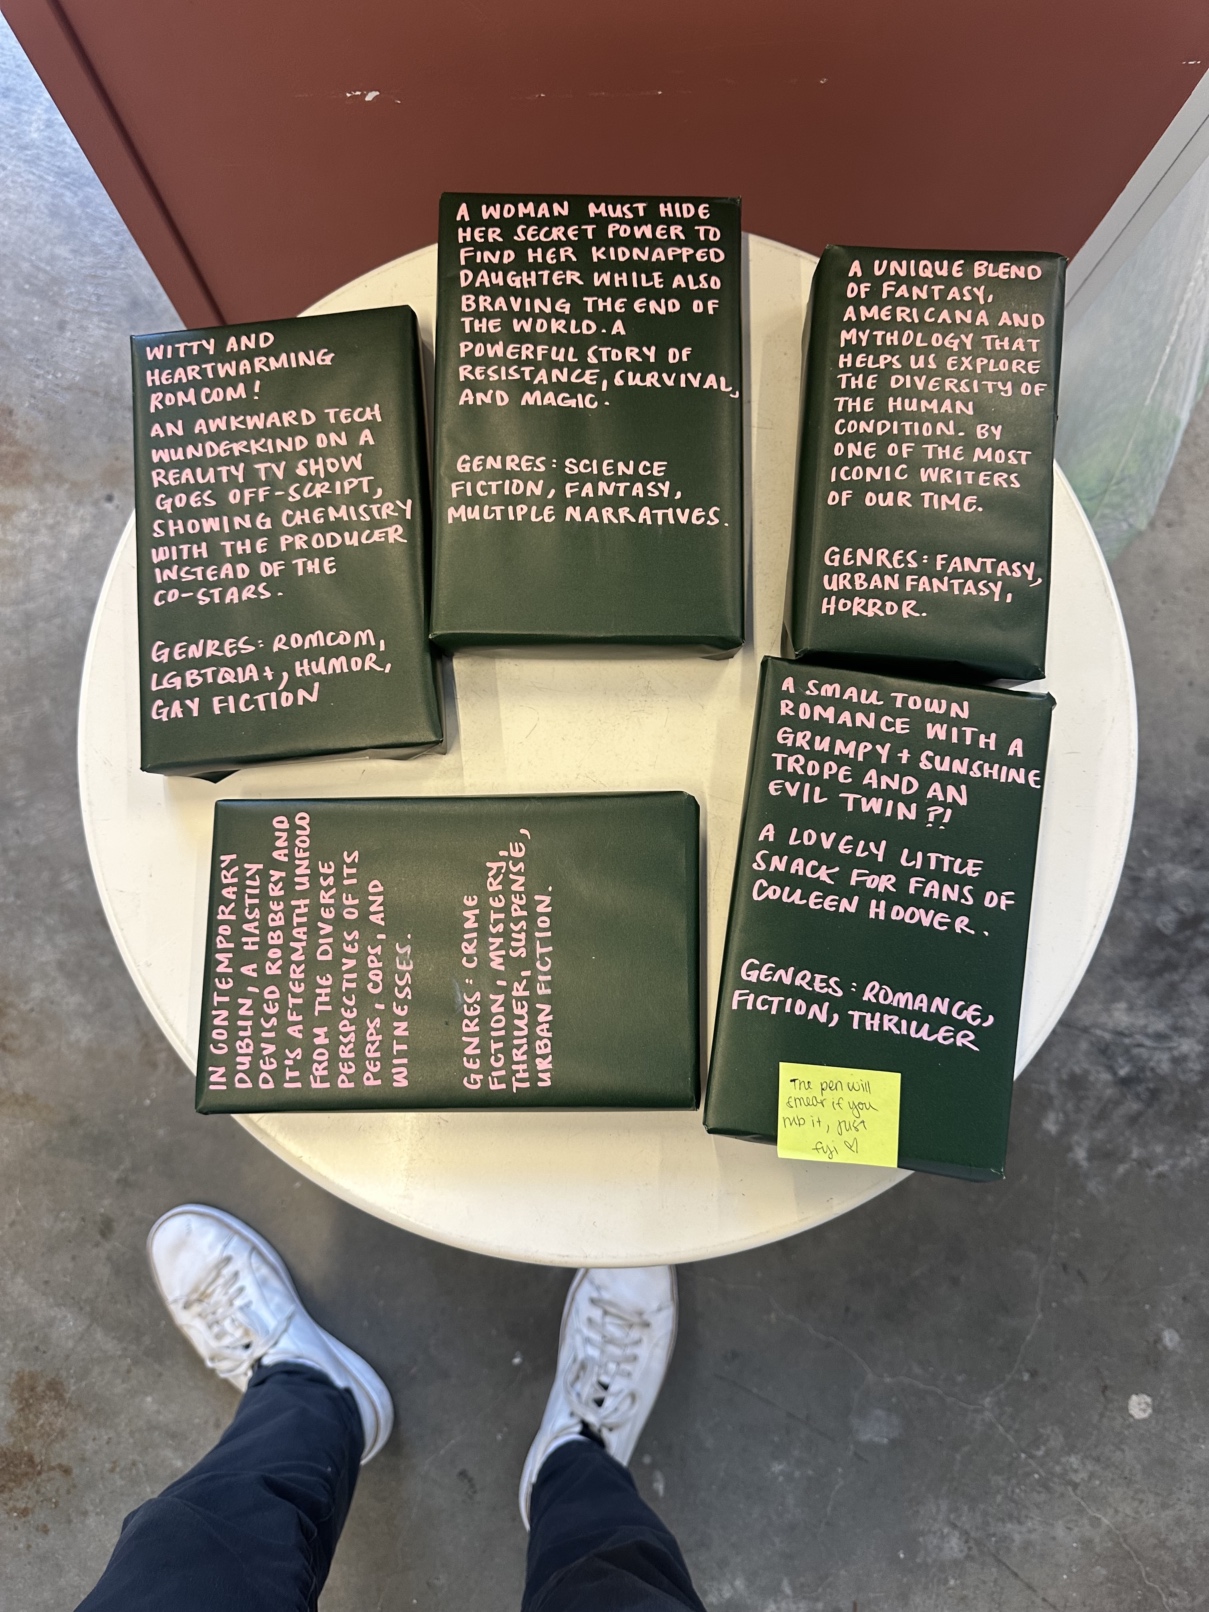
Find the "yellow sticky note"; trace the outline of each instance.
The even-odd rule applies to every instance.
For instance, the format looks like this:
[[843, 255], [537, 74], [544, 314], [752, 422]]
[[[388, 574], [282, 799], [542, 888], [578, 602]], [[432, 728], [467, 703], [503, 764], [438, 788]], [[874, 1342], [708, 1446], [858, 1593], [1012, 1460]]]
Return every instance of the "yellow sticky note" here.
[[896, 1167], [898, 1162], [901, 1074], [896, 1072], [783, 1062], [779, 1064], [777, 1151], [780, 1157], [818, 1161]]

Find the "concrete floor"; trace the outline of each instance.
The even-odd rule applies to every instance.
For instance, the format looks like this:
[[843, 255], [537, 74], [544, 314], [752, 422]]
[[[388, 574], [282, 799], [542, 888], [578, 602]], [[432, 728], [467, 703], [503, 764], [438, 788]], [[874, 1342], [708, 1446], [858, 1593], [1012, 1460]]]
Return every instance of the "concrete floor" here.
[[[678, 1533], [707, 1604], [757, 1612], [1176, 1611], [1209, 1605], [1205, 1511], [1209, 1461], [1206, 1023], [1206, 824], [1209, 403], [1193, 422], [1155, 523], [1115, 568], [1137, 667], [1143, 742], [1137, 825], [1117, 908], [1083, 988], [1017, 1092], [1008, 1183], [980, 1188], [920, 1175], [852, 1216], [790, 1242], [682, 1271], [683, 1327], [671, 1377], [640, 1449], [638, 1482]], [[317, 1315], [380, 1366], [396, 1397], [400, 1431], [364, 1477], [323, 1603], [326, 1612], [409, 1607], [504, 1612], [518, 1604], [525, 1544], [513, 1501], [518, 1470], [547, 1389], [566, 1273], [495, 1263], [412, 1238], [347, 1207], [296, 1177], [230, 1123], [194, 1117], [189, 1077], [154, 1028], [120, 962], [94, 893], [78, 816], [74, 759], [75, 698], [87, 629], [102, 575], [130, 505], [127, 335], [177, 321], [9, 34], [0, 31], [0, 736], [3, 749], [0, 921], [0, 1610], [44, 1612], [72, 1605], [99, 1573], [125, 1513], [201, 1455], [235, 1403], [170, 1327], [146, 1272], [142, 1241], [153, 1217], [176, 1201], [200, 1197], [246, 1216], [281, 1247]], [[1152, 1416], [1130, 1414], [1134, 1395], [1150, 1396]]]

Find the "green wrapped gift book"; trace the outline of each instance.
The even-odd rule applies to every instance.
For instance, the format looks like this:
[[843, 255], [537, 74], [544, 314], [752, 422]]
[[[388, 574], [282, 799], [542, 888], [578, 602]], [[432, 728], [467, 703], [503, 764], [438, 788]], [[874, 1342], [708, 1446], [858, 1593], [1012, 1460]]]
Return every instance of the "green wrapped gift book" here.
[[1003, 1175], [1052, 700], [1050, 696], [968, 687], [771, 659], [764, 663], [717, 1011], [705, 1111], [708, 1130], [756, 1140], [778, 1141], [779, 1067], [789, 1064], [902, 1075], [897, 1164], [984, 1181]]
[[132, 338], [142, 766], [145, 771], [219, 777], [249, 763], [356, 752], [403, 757], [442, 742], [442, 715], [427, 628], [430, 510], [418, 333], [411, 309], [394, 307]]
[[685, 793], [537, 797], [222, 801], [216, 804], [196, 1104], [201, 1112], [386, 1109], [694, 1108], [699, 1066], [698, 805]]
[[441, 201], [436, 376], [434, 640], [443, 647], [569, 644], [624, 645], [729, 653], [744, 641], [740, 203], [736, 199], [453, 194]]
[[799, 658], [857, 657], [954, 663], [978, 676], [1028, 680], [1044, 673], [1050, 566], [1054, 440], [1063, 315], [1065, 259], [1050, 253], [952, 253], [876, 247], [827, 246], [815, 274], [806, 326], [794, 542], [786, 623], [790, 651]]

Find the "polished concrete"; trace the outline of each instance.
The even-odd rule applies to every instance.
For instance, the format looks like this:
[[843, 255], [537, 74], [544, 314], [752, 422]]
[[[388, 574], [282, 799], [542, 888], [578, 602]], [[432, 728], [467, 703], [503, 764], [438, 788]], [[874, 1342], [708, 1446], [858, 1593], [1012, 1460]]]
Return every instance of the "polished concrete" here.
[[[1209, 598], [1209, 407], [1201, 407], [1153, 526], [1115, 566], [1138, 674], [1142, 757], [1137, 823], [1121, 893], [1103, 944], [1070, 1011], [1018, 1088], [1008, 1183], [984, 1188], [919, 1175], [845, 1220], [765, 1250], [684, 1269], [682, 1338], [636, 1465], [641, 1487], [678, 1533], [707, 1604], [740, 1612], [1127, 1612], [1207, 1606], [1209, 1101], [1206, 1094], [1206, 602]], [[202, 1453], [234, 1406], [169, 1325], [147, 1275], [142, 1242], [154, 1216], [181, 1199], [211, 1200], [249, 1219], [281, 1247], [317, 1315], [380, 1366], [397, 1400], [399, 1433], [365, 1474], [323, 1603], [326, 1612], [418, 1607], [430, 1612], [505, 1612], [518, 1604], [524, 1551], [514, 1486], [549, 1380], [566, 1273], [500, 1264], [412, 1238], [323, 1195], [227, 1122], [193, 1115], [190, 1079], [144, 1011], [110, 938], [91, 881], [75, 793], [75, 701], [90, 612], [130, 504], [127, 334], [175, 323], [169, 306], [9, 35], [0, 34], [0, 853], [0, 1612], [49, 1612], [73, 1605], [99, 1572], [124, 1514]]]

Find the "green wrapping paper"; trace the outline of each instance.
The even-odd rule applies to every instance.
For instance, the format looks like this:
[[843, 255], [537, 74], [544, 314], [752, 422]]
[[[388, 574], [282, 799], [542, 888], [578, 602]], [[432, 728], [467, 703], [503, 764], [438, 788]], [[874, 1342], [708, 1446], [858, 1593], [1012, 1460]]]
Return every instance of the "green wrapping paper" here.
[[419, 344], [413, 311], [399, 307], [133, 338], [142, 770], [218, 777], [248, 763], [364, 751], [400, 757], [442, 742], [442, 720], [427, 624], [430, 518]]
[[828, 246], [816, 269], [804, 339], [804, 396], [786, 634], [792, 655], [949, 662], [986, 677], [1029, 680], [1044, 673], [1050, 566], [1054, 440], [1063, 312], [1065, 259], [1046, 253], [957, 254], [879, 247]]
[[1050, 696], [949, 685], [768, 658], [764, 663], [706, 1095], [705, 1124], [712, 1132], [762, 1141], [777, 1140], [779, 1066], [783, 1062], [901, 1073], [900, 1166], [985, 1181], [1003, 1175], [1037, 841], [1052, 703]]
[[742, 352], [740, 203], [726, 198], [451, 195], [441, 202], [436, 377], [434, 641], [445, 648], [578, 642], [733, 651], [743, 640]]
[[388, 1109], [695, 1108], [699, 1057], [698, 806], [687, 794], [660, 793], [592, 796], [219, 802], [216, 808], [196, 1097], [199, 1112]]

